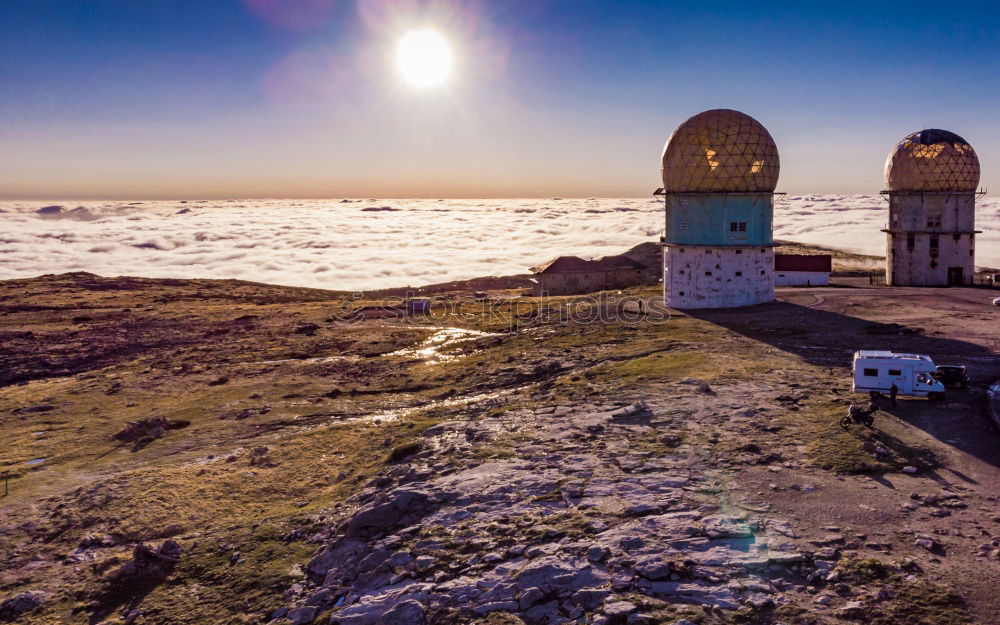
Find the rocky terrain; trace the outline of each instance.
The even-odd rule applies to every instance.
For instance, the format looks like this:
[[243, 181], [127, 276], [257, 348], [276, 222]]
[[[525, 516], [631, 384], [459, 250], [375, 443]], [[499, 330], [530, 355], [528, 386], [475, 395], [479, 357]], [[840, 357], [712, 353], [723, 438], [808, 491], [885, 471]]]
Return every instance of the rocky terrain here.
[[[10, 480], [0, 504], [0, 620], [20, 623], [535, 624], [908, 623], [998, 623], [1000, 566], [1000, 440], [985, 411], [986, 386], [1000, 375], [991, 292], [972, 289], [823, 288], [779, 290], [779, 302], [753, 308], [686, 315], [656, 307], [657, 289], [539, 301], [496, 288], [484, 302], [459, 283], [436, 289], [431, 314], [404, 317], [368, 296], [210, 280], [172, 281], [69, 274], [0, 283], [0, 429], [0, 469]], [[886, 401], [871, 430], [836, 423], [851, 402], [850, 353], [872, 347], [929, 353], [939, 362], [968, 364], [974, 383], [939, 402], [903, 398], [895, 408]]]

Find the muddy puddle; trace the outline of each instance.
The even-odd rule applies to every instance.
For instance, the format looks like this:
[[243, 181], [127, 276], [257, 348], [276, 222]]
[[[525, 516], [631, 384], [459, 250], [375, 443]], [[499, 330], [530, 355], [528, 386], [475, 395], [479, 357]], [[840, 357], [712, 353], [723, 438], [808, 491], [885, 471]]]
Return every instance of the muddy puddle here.
[[516, 388], [432, 401], [424, 404], [404, 408], [384, 410], [344, 420], [348, 423], [362, 422], [377, 423], [394, 421], [412, 414], [418, 411], [437, 408], [448, 408], [474, 406], [478, 408], [485, 409], [506, 404], [510, 396], [516, 392], [524, 389], [526, 387], [516, 387]]
[[414, 346], [390, 352], [385, 356], [396, 356], [418, 358], [431, 363], [446, 362], [467, 355], [467, 352], [451, 353], [454, 348], [463, 343], [481, 338], [501, 336], [500, 334], [455, 327], [444, 327], [438, 329], [430, 336]]
[[[415, 345], [386, 353], [375, 357], [399, 357], [416, 358], [432, 363], [446, 362], [469, 354], [469, 352], [451, 353], [454, 348], [462, 343], [480, 338], [502, 336], [497, 333], [492, 333], [456, 327], [421, 327], [421, 329], [434, 330], [431, 335]], [[243, 365], [257, 365], [262, 366], [286, 364], [316, 364], [340, 362], [358, 362], [367, 357], [352, 355], [334, 355], [309, 358], [292, 358], [244, 362]], [[413, 329], [413, 326], [381, 326], [385, 328], [400, 328]]]
[[350, 355], [348, 356], [328, 356], [308, 358], [291, 358], [271, 360], [254, 361], [239, 363], [245, 365], [274, 365], [291, 363], [306, 364], [328, 363], [339, 362], [355, 362], [360, 361], [363, 357]]

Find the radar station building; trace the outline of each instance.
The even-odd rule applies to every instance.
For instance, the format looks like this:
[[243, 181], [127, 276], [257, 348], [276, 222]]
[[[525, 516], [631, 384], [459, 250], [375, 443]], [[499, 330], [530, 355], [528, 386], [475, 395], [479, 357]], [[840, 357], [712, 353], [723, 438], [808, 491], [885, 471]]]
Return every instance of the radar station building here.
[[980, 177], [980, 165], [977, 155], [969, 143], [954, 133], [936, 128], [912, 133], [900, 141], [888, 157], [885, 168], [886, 194], [889, 202], [889, 217], [887, 225], [886, 283], [897, 286], [959, 286], [971, 284], [975, 271], [975, 213], [976, 191]]
[[663, 258], [663, 284], [666, 305], [678, 309], [737, 307], [769, 302], [774, 300], [773, 202], [779, 171], [778, 151], [770, 134], [758, 121], [740, 111], [717, 109], [699, 113], [681, 124], [667, 141], [662, 157], [662, 175], [666, 212]]

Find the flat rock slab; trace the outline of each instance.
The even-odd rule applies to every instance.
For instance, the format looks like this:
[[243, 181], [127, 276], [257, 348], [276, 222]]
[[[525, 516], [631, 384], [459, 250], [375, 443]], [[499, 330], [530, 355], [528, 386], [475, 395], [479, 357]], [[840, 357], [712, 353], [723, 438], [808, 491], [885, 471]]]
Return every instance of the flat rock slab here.
[[739, 607], [739, 602], [735, 592], [728, 586], [720, 586], [683, 582], [651, 582], [648, 586], [649, 592], [655, 597], [678, 603], [692, 603], [726, 609], [735, 609]]
[[[723, 485], [714, 466], [692, 446], [670, 447], [653, 453], [636, 449], [635, 436], [649, 437], [650, 427], [589, 408], [573, 411], [561, 407], [522, 417], [515, 457], [483, 462], [465, 457], [449, 459], [449, 473], [392, 469], [414, 482], [367, 489], [355, 497], [327, 548], [310, 563], [310, 578], [324, 580], [308, 604], [294, 599], [291, 611], [316, 605], [333, 610], [331, 625], [433, 622], [437, 610], [456, 610], [473, 620], [497, 611], [518, 614], [527, 624], [588, 622], [598, 613], [623, 620], [638, 609], [625, 598], [638, 592], [674, 603], [696, 604], [729, 610], [745, 605], [769, 606], [778, 590], [748, 573], [806, 562], [790, 523], [748, 512], [738, 515], [720, 515]], [[489, 444], [479, 431], [492, 431], [493, 424], [454, 421], [440, 424], [424, 432], [430, 446], [439, 438], [454, 446]], [[708, 411], [722, 419], [732, 411]]]

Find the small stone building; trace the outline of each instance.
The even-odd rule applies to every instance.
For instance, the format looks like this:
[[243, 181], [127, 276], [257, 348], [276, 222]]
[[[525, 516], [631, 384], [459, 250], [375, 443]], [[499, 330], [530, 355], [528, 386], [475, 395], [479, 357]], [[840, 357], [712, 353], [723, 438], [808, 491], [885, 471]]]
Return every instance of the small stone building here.
[[832, 268], [832, 255], [825, 255], [774, 254], [774, 286], [829, 286], [829, 279]]
[[569, 295], [632, 287], [645, 284], [648, 268], [643, 264], [624, 255], [615, 255], [593, 260], [586, 260], [576, 256], [562, 256], [532, 268], [536, 284], [532, 290], [532, 295]]

